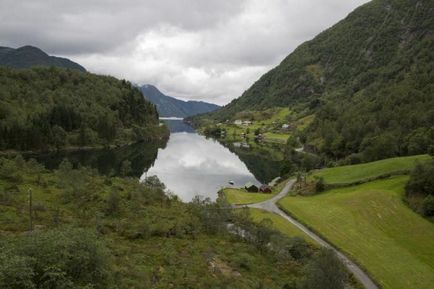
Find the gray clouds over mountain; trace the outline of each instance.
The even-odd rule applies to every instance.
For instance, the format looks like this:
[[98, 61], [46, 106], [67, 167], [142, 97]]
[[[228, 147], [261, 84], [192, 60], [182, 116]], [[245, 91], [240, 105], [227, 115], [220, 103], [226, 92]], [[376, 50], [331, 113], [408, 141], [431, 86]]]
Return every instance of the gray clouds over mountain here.
[[368, 0], [231, 0], [161, 0], [157, 1], [145, 0], [34, 0], [30, 1], [12, 0], [1, 0], [0, 5], [0, 45], [15, 47], [29, 44], [39, 47], [50, 54], [65, 56], [83, 65], [90, 71], [125, 78], [137, 83], [151, 83], [157, 85], [165, 93], [189, 99], [203, 100], [223, 104], [238, 96], [266, 71], [276, 65], [300, 43], [311, 38], [326, 28], [344, 17], [355, 8]]

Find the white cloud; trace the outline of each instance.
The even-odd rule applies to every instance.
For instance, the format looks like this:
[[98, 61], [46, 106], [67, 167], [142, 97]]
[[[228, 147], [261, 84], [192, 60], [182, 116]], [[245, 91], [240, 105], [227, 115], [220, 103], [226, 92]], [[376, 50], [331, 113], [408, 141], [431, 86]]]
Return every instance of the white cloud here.
[[82, 64], [90, 71], [128, 79], [139, 84], [152, 83], [168, 94], [189, 99], [199, 99], [223, 104], [238, 96], [265, 72], [277, 64], [298, 45], [314, 36], [344, 17], [352, 10], [368, 0], [269, 0], [246, 0], [242, 1], [220, 0], [170, 0], [152, 1], [129, 0], [125, 1], [109, 0], [80, 0], [72, 1], [39, 0], [27, 1], [3, 0], [0, 4], [0, 38], [5, 42], [1, 45], [18, 46], [28, 44], [35, 45], [53, 54], [66, 56]]

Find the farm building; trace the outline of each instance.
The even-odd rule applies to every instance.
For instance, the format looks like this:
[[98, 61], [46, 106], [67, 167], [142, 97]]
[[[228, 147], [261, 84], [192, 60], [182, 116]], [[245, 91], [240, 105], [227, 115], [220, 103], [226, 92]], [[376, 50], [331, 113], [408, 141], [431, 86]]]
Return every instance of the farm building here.
[[249, 192], [258, 192], [259, 190], [259, 188], [255, 185], [252, 183], [250, 182], [245, 184], [245, 189]]
[[272, 192], [271, 188], [267, 185], [263, 184], [265, 185], [261, 185], [259, 190], [261, 191], [259, 192], [266, 193], [270, 193]]

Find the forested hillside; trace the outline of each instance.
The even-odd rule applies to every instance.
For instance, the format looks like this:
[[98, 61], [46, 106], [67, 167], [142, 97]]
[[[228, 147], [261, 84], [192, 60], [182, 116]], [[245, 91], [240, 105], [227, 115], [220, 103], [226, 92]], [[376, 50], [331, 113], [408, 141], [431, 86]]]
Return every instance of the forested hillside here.
[[[0, 158], [0, 288], [9, 289], [60, 288], [70, 289], [191, 288], [237, 288], [241, 289], [260, 288], [278, 289], [285, 288], [311, 288], [356, 289], [343, 266], [331, 251], [321, 250], [307, 243], [302, 238], [291, 238], [268, 228], [269, 223], [258, 224], [251, 221], [246, 211], [236, 213], [224, 207], [223, 203], [215, 203], [197, 198], [190, 203], [183, 203], [171, 194], [166, 194], [164, 186], [157, 178], [151, 177], [141, 184], [134, 178], [123, 178], [105, 177], [88, 168], [73, 169], [72, 164], [65, 160], [56, 171], [49, 171], [33, 160], [27, 162], [19, 155], [13, 159]], [[33, 203], [28, 204], [30, 187], [32, 191]], [[228, 223], [234, 224], [233, 230], [228, 230]]]
[[73, 70], [67, 70], [53, 67], [47, 68], [38, 67], [29, 69], [0, 68], [0, 150], [41, 150], [56, 149], [72, 146], [79, 147], [129, 143], [143, 140], [158, 139], [167, 133], [164, 127], [159, 127], [158, 114], [154, 106], [142, 98], [140, 91], [124, 80], [120, 81], [112, 77], [100, 76]]
[[0, 47], [0, 65], [5, 66], [17, 68], [29, 68], [35, 66], [51, 66], [67, 68], [72, 69], [76, 69], [82, 71], [86, 71], [84, 67], [68, 59], [59, 57], [51, 56], [46, 53], [40, 49], [36, 47], [30, 46], [24, 46], [16, 49], [7, 47]]
[[220, 110], [202, 118], [211, 118], [218, 122], [233, 118], [239, 111], [255, 111], [277, 106], [285, 106], [304, 115], [315, 113], [315, 119], [300, 137], [311, 150], [332, 159], [339, 159], [350, 156], [352, 162], [373, 160], [396, 155], [426, 153], [434, 142], [434, 16], [434, 2], [430, 0], [374, 0], [353, 11], [348, 17], [311, 40], [301, 45], [275, 68], [263, 76], [239, 98]]

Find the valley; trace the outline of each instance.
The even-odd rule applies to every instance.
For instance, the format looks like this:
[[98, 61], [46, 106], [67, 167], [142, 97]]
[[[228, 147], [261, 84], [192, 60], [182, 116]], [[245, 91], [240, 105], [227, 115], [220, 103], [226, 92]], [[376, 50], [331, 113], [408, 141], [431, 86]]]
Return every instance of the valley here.
[[[318, 0], [265, 2], [247, 0], [242, 2], [172, 3], [107, 3], [103, 6], [80, 2], [52, 6], [54, 16], [45, 15], [43, 1], [28, 5], [38, 13], [22, 14], [40, 31], [36, 34], [15, 11], [27, 11], [28, 7], [13, 3], [0, 28], [3, 43], [0, 47], [0, 289], [234, 289], [433, 289], [434, 279], [434, 6], [433, 0], [372, 0], [336, 3]], [[39, 47], [21, 42], [31, 38]], [[322, 26], [332, 20], [336, 23], [328, 28]]]

